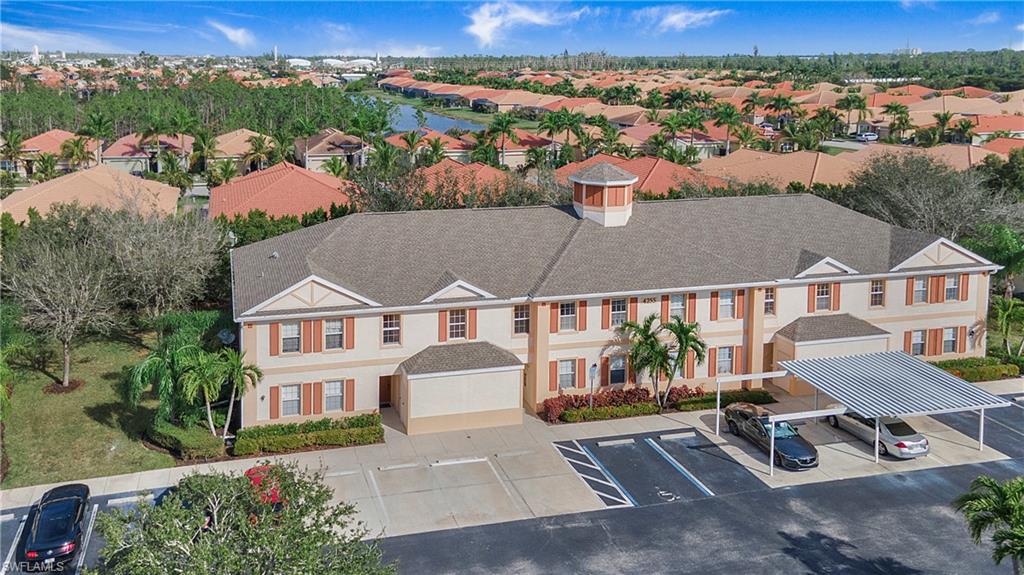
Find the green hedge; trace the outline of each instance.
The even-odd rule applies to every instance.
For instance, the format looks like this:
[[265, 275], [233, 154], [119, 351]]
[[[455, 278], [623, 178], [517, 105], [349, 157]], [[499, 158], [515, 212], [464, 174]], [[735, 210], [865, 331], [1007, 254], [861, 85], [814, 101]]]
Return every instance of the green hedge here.
[[246, 428], [239, 431], [233, 449], [233, 455], [242, 456], [264, 453], [275, 453], [300, 449], [316, 446], [330, 446], [343, 447], [376, 443], [383, 441], [384, 433], [379, 414], [366, 414], [343, 419], [334, 419], [328, 418], [295, 424], [279, 424]]
[[999, 365], [1004, 362], [1000, 357], [987, 356], [985, 357], [974, 357], [945, 360], [933, 362], [934, 365], [943, 369], [954, 369], [973, 368]]
[[586, 407], [582, 408], [567, 410], [561, 414], [560, 419], [565, 422], [572, 423], [603, 420], [655, 414], [659, 412], [658, 404], [652, 402], [613, 406], [607, 406], [591, 408]]
[[948, 372], [969, 382], [981, 382], [1016, 377], [1020, 376], [1020, 369], [1017, 365], [1011, 364], [997, 364], [995, 365], [987, 365], [976, 367], [950, 368], [945, 368]]
[[150, 427], [146, 433], [152, 442], [173, 452], [183, 459], [188, 460], [215, 458], [224, 455], [224, 446], [223, 439], [211, 434], [208, 429], [199, 427], [179, 427], [165, 420], [157, 419]]
[[[721, 395], [721, 404], [723, 408], [730, 403], [743, 402], [760, 405], [774, 403], [775, 399], [770, 393], [762, 389], [755, 390], [739, 390], [723, 391]], [[682, 411], [696, 411], [716, 408], [716, 394], [708, 393], [702, 396], [683, 399], [674, 405], [675, 409]]]

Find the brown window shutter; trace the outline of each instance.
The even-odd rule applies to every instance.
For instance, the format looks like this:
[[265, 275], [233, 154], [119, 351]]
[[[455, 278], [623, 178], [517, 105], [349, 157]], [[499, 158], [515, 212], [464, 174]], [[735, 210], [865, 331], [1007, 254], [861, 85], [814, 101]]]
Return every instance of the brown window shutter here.
[[669, 312], [670, 296], [666, 294], [661, 296], [661, 323], [667, 323], [670, 321]]
[[906, 280], [906, 299], [905, 303], [909, 306], [914, 304], [914, 287], [915, 277], [908, 277]]
[[301, 349], [302, 353], [312, 353], [313, 326], [313, 322], [310, 320], [303, 320], [301, 323]]
[[279, 386], [270, 386], [270, 419], [274, 420], [280, 418], [280, 390]]
[[833, 282], [831, 290], [831, 311], [839, 311], [840, 307], [841, 297], [840, 295], [841, 285], [839, 282]]
[[936, 303], [940, 301], [938, 294], [937, 284], [936, 280], [936, 276], [930, 276], [928, 279], [928, 294], [927, 301], [930, 303]]
[[628, 317], [629, 321], [637, 321], [638, 315], [638, 298], [634, 297], [630, 297], [628, 303]]
[[355, 411], [355, 379], [346, 379], [344, 386], [344, 411]]
[[715, 321], [718, 319], [719, 295], [719, 291], [712, 291], [710, 295], [710, 321]]
[[610, 361], [608, 357], [601, 357], [601, 377], [600, 386], [606, 386], [610, 384]]
[[966, 273], [960, 274], [959, 292], [958, 296], [960, 301], [966, 301], [969, 296], [969, 281], [970, 275]]
[[550, 392], [554, 392], [558, 390], [558, 362], [554, 360], [549, 362], [549, 383], [548, 388]]
[[942, 329], [940, 328], [928, 330], [928, 336], [927, 338], [930, 349], [930, 355], [940, 355], [942, 342]]
[[733, 347], [733, 370], [732, 370], [734, 374], [744, 374], [743, 363], [743, 347], [738, 345]]
[[696, 320], [696, 302], [697, 298], [695, 293], [687, 294], [686, 321], [693, 324]]
[[610, 329], [610, 299], [602, 299], [601, 322], [601, 327], [604, 331]]
[[313, 404], [312, 408], [313, 414], [319, 415], [323, 413], [323, 401], [324, 397], [323, 392], [323, 382], [314, 382], [312, 391], [313, 397]]
[[312, 383], [302, 383], [301, 410], [302, 415], [310, 415], [312, 412]]
[[717, 375], [717, 348], [709, 347], [707, 353], [708, 374], [711, 378]]
[[577, 304], [577, 331], [586, 331], [587, 327], [587, 304], [586, 300], [580, 300]]
[[447, 316], [447, 310], [439, 310], [438, 315], [438, 342], [446, 342], [447, 338], [448, 329]]
[[269, 330], [270, 334], [270, 356], [276, 356], [280, 354], [280, 323], [275, 322], [270, 324]]
[[560, 304], [557, 302], [550, 302], [550, 320], [549, 333], [557, 333], [559, 330], [559, 320]]
[[745, 298], [746, 290], [736, 290], [735, 295], [734, 315], [734, 319], [741, 319], [744, 317], [745, 309]]
[[323, 332], [324, 324], [323, 320], [313, 320], [313, 331], [312, 342], [313, 352], [323, 352], [323, 338], [324, 340]]
[[939, 276], [935, 276], [934, 280], [935, 286], [935, 292], [934, 301], [937, 303], [941, 303], [945, 301], [945, 278], [944, 274]]
[[693, 379], [695, 376], [695, 372], [696, 358], [695, 353], [692, 349], [687, 352], [685, 367], [685, 372], [684, 376], [688, 379]]
[[467, 329], [467, 336], [469, 340], [475, 340], [477, 336], [477, 308], [470, 308], [467, 313], [468, 328]]
[[816, 284], [809, 284], [807, 290], [807, 313], [811, 313], [815, 312], [816, 308], [815, 304], [816, 292]]
[[344, 319], [344, 328], [343, 326], [344, 334], [344, 349], [354, 349], [355, 331], [354, 327], [355, 319], [354, 317], [348, 317]]
[[906, 331], [904, 334], [904, 351], [908, 354], [912, 354], [912, 339], [913, 335], [912, 331]]
[[967, 326], [961, 326], [958, 328], [957, 345], [957, 353], [966, 353]]
[[577, 388], [582, 388], [586, 387], [587, 369], [586, 363], [584, 358], [578, 358], [577, 361], [576, 378], [577, 376]]

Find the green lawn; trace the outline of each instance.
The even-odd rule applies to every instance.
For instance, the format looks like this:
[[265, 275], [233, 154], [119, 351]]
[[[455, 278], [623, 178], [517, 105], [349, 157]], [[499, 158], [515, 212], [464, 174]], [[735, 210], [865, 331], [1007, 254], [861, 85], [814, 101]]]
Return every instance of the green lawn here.
[[53, 395], [43, 393], [43, 387], [51, 383], [60, 371], [59, 361], [53, 360], [44, 372], [26, 368], [19, 369], [17, 379], [13, 383], [12, 408], [5, 434], [5, 448], [10, 461], [9, 473], [2, 484], [4, 488], [65, 481], [170, 467], [174, 465], [173, 457], [146, 449], [139, 440], [152, 419], [157, 401], [149, 399], [136, 409], [123, 404], [117, 391], [123, 367], [136, 364], [147, 352], [145, 347], [135, 342], [97, 341], [78, 347], [73, 354], [72, 377], [86, 381], [84, 386], [70, 393]]
[[820, 151], [834, 156], [844, 153], [853, 151], [845, 148], [826, 146], [822, 145], [824, 146], [820, 146]]

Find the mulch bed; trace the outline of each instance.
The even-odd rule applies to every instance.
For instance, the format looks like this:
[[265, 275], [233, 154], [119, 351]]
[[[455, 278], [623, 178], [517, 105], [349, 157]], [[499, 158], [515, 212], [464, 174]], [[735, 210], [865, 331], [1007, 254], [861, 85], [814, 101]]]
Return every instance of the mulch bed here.
[[[278, 452], [241, 456], [225, 455], [213, 458], [185, 460], [181, 458], [174, 452], [143, 439], [141, 441], [144, 447], [151, 450], [169, 455], [175, 460], [175, 467], [197, 465], [207, 463], [212, 463], [228, 461], [235, 461], [249, 459], [255, 460], [291, 454], [336, 449], [343, 449], [344, 447], [326, 445], [322, 446], [311, 446], [303, 448]], [[373, 445], [384, 444], [384, 441], [380, 441], [369, 445]]]
[[59, 394], [70, 393], [80, 388], [85, 385], [85, 381], [80, 379], [71, 379], [68, 386], [63, 386], [60, 382], [55, 382], [42, 388], [45, 394]]

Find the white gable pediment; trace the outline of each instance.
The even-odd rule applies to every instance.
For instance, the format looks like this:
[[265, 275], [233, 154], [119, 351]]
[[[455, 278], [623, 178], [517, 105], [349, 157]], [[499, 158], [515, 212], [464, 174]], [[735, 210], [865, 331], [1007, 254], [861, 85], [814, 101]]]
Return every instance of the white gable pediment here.
[[319, 308], [331, 308], [362, 305], [379, 306], [380, 304], [335, 284], [314, 276], [310, 276], [277, 294], [249, 311], [313, 310]]
[[946, 239], [940, 238], [893, 268], [894, 272], [902, 269], [927, 268], [941, 266], [958, 266], [994, 265], [984, 258]]
[[497, 297], [488, 292], [470, 284], [462, 280], [457, 280], [424, 299], [421, 303], [427, 303], [439, 300], [451, 299], [480, 298], [490, 299]]
[[830, 257], [825, 257], [803, 271], [796, 275], [796, 278], [802, 278], [807, 276], [822, 275], [853, 274], [858, 273], [856, 270]]

